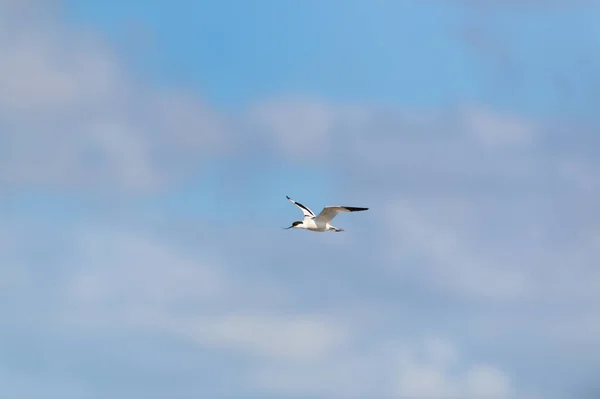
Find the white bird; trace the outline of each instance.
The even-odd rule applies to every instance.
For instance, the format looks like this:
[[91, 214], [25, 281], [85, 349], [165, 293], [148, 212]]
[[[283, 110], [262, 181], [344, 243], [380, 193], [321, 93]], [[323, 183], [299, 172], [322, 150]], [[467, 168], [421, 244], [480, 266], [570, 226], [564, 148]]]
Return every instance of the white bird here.
[[370, 208], [351, 207], [345, 206], [327, 206], [323, 208], [321, 212], [317, 215], [307, 207], [295, 201], [288, 196], [286, 196], [287, 199], [298, 207], [303, 213], [304, 217], [303, 221], [294, 221], [291, 226], [284, 229], [296, 228], [305, 229], [318, 232], [322, 232], [330, 230], [334, 230], [336, 232], [344, 231], [344, 229], [333, 227], [335, 226], [330, 225], [331, 220], [340, 212], [350, 212], [365, 211]]

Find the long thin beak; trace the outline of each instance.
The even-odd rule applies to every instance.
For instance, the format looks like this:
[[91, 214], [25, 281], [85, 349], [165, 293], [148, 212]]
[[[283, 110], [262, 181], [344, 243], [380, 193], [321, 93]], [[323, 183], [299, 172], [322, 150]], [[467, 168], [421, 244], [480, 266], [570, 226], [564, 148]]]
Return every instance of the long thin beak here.
[[282, 228], [285, 230], [290, 229], [294, 226], [291, 226], [287, 228]]

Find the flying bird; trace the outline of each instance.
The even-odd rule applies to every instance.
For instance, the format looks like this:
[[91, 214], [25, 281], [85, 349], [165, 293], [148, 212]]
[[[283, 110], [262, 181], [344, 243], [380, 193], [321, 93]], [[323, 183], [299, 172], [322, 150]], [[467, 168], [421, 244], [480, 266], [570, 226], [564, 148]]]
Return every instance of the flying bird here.
[[285, 197], [303, 212], [304, 217], [303, 221], [294, 221], [290, 227], [283, 229], [289, 229], [293, 228], [306, 229], [311, 231], [322, 232], [333, 230], [336, 232], [346, 231], [344, 229], [335, 227], [330, 224], [331, 220], [338, 214], [342, 212], [349, 212], [366, 211], [368, 208], [341, 206], [327, 206], [323, 208], [321, 212], [317, 215], [307, 207], [295, 201], [288, 196]]

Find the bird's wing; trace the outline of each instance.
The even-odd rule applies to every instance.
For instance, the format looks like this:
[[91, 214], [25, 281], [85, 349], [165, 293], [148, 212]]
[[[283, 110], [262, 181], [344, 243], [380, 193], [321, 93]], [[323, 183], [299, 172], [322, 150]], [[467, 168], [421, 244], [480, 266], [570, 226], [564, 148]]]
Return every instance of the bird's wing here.
[[303, 213], [304, 217], [314, 218], [315, 216], [314, 212], [307, 207], [295, 201], [288, 196], [286, 196], [287, 199], [299, 208]]
[[343, 206], [329, 206], [323, 208], [323, 209], [316, 218], [317, 221], [327, 223], [331, 221], [336, 215], [342, 212], [350, 212], [365, 211], [370, 208], [353, 207]]

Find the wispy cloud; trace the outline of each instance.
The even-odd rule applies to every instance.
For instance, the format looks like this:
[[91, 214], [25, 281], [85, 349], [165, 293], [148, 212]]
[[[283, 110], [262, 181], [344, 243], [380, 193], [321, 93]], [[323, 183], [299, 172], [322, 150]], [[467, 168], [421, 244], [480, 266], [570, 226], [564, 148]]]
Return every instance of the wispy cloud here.
[[[260, 100], [239, 113], [221, 113], [191, 91], [158, 89], [134, 76], [124, 60], [98, 37], [65, 26], [52, 14], [36, 12], [39, 2], [0, 2], [4, 22], [0, 36], [5, 49], [0, 56], [0, 185], [13, 195], [4, 199], [0, 232], [0, 286], [6, 300], [0, 307], [9, 326], [0, 333], [0, 381], [13, 393], [139, 394], [151, 388], [179, 395], [233, 393], [240, 396], [301, 394], [325, 397], [351, 395], [490, 396], [512, 398], [534, 391], [559, 397], [582, 377], [571, 365], [600, 363], [597, 307], [600, 302], [599, 222], [595, 208], [600, 199], [597, 122], [593, 117], [527, 115], [482, 104], [456, 104], [444, 109], [409, 109], [363, 105], [339, 105], [314, 98]], [[138, 216], [138, 201], [126, 202], [124, 194], [156, 189], [166, 195], [215, 159], [234, 171], [264, 160], [268, 165], [305, 165], [337, 173], [336, 198], [371, 207], [366, 217], [343, 220], [354, 227], [346, 235], [284, 234], [261, 223], [261, 211], [286, 221], [297, 209], [281, 214], [262, 193], [253, 215], [231, 229], [217, 224], [219, 214], [171, 219], [168, 201], [153, 208], [165, 217], [159, 221]], [[67, 196], [83, 192], [102, 203], [100, 212], [85, 212], [74, 220], [55, 219], [45, 222], [12, 208], [22, 192], [60, 192]], [[224, 215], [246, 213], [248, 202], [240, 193], [238, 181], [231, 181], [229, 203], [217, 208]], [[40, 373], [28, 368], [39, 353], [46, 353]], [[245, 185], [251, 186], [261, 178], [244, 172]], [[300, 193], [310, 185], [294, 185]], [[547, 388], [534, 382], [552, 381]]]
[[137, 82], [114, 51], [101, 40], [85, 31], [80, 32], [61, 26], [58, 20], [37, 12], [38, 2], [25, 4], [8, 4], [3, 19], [18, 19], [22, 24], [9, 23], [0, 30], [0, 38], [6, 50], [0, 57], [0, 118], [3, 128], [2, 171], [0, 178], [7, 184], [16, 185], [29, 184], [126, 189], [141, 189], [156, 188], [178, 176], [187, 167], [201, 164], [203, 159], [234, 147], [228, 139], [228, 129], [223, 118], [196, 98], [180, 90], [170, 92], [154, 89]]

